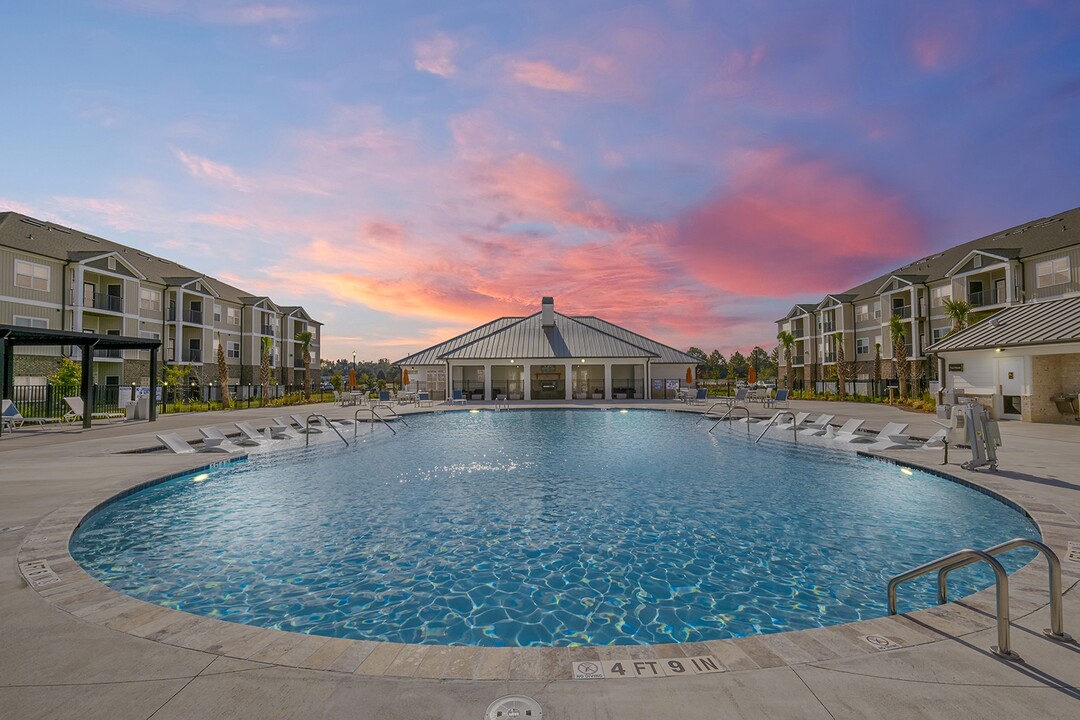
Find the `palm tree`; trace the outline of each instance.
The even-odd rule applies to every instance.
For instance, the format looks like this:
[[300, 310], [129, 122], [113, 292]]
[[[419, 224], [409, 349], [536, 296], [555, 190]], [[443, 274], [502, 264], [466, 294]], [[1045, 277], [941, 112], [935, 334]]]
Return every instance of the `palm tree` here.
[[962, 299], [956, 300], [950, 298], [944, 300], [943, 304], [946, 312], [946, 316], [952, 321], [952, 328], [949, 334], [957, 332], [966, 328], [971, 323], [972, 306], [967, 301]]
[[225, 348], [222, 342], [219, 334], [216, 360], [217, 364], [218, 378], [221, 391], [221, 406], [223, 410], [229, 409], [231, 405], [231, 401], [228, 384], [229, 376]]
[[874, 366], [873, 370], [874, 374], [874, 396], [877, 397], [880, 392], [882, 376], [881, 353], [881, 343], [875, 343], [875, 351]]
[[893, 347], [893, 359], [898, 380], [900, 400], [905, 400], [907, 396], [907, 383], [910, 372], [910, 365], [907, 359], [906, 328], [904, 321], [899, 315], [894, 314], [890, 319], [889, 326]]
[[782, 331], [776, 336], [785, 352], [785, 369], [786, 373], [785, 382], [785, 386], [788, 390], [792, 390], [792, 380], [793, 372], [792, 353], [795, 340], [794, 335], [788, 331]]
[[303, 331], [296, 334], [295, 338], [300, 344], [304, 366], [304, 387], [305, 399], [310, 401], [311, 384], [309, 378], [311, 359], [311, 350], [313, 339], [313, 334], [309, 331]]
[[262, 386], [262, 404], [265, 408], [269, 399], [269, 389], [271, 374], [271, 355], [273, 340], [269, 337], [262, 337], [261, 342], [261, 357], [260, 378]]
[[836, 332], [834, 336], [836, 355], [836, 367], [838, 391], [837, 395], [840, 402], [846, 400], [846, 385], [848, 370], [845, 360], [844, 340], [844, 336], [842, 332]]

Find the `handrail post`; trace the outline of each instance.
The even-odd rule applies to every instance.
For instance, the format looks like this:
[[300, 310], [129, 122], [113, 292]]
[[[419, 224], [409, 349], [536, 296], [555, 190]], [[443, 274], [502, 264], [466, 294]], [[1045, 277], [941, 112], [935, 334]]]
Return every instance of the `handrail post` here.
[[[1051, 627], [1043, 629], [1043, 634], [1052, 639], [1064, 642], [1072, 642], [1072, 636], [1065, 632], [1063, 626], [1063, 607], [1061, 569], [1060, 560], [1050, 548], [1041, 542], [1028, 538], [1015, 538], [984, 550], [989, 555], [996, 556], [1020, 547], [1029, 547], [1035, 549], [1046, 558], [1048, 566], [1048, 585]], [[977, 560], [959, 561], [940, 569], [938, 575], [938, 604], [947, 604], [947, 575], [953, 571], [969, 565]]]
[[[791, 411], [778, 411], [768, 422], [762, 432], [755, 441], [756, 445], [760, 440], [782, 415], [786, 415], [791, 417], [793, 428], [794, 430], [795, 414]], [[795, 442], [797, 443], [797, 432]]]
[[897, 614], [897, 588], [903, 583], [934, 571], [960, 564], [960, 561], [970, 561], [965, 564], [981, 561], [986, 562], [993, 570], [995, 575], [998, 645], [991, 647], [992, 652], [1006, 659], [1014, 661], [1020, 660], [1020, 656], [1011, 650], [1008, 576], [1000, 562], [986, 552], [968, 548], [952, 553], [893, 577], [889, 581], [887, 586], [888, 608], [890, 616]]

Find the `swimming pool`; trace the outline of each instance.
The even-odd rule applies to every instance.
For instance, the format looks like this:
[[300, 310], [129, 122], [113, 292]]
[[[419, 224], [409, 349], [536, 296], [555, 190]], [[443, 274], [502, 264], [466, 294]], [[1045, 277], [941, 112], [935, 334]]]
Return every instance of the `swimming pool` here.
[[[842, 452], [766, 440], [756, 447], [743, 431], [707, 431], [694, 415], [659, 411], [542, 410], [413, 416], [396, 437], [381, 428], [354, 447], [328, 444], [288, 453], [274, 453], [156, 485], [108, 504], [83, 522], [71, 540], [71, 555], [97, 579], [124, 593], [173, 608], [235, 622], [340, 637], [417, 643], [508, 646], [639, 644], [698, 641], [823, 626], [884, 615], [887, 577], [961, 547], [987, 547], [1014, 536], [1040, 537], [1023, 514], [988, 495], [949, 480]], [[992, 579], [974, 567], [954, 573], [953, 598], [986, 587]], [[933, 604], [935, 590], [930, 582], [905, 587], [905, 608]], [[1014, 571], [1031, 557], [1018, 552], [1002, 560]]]

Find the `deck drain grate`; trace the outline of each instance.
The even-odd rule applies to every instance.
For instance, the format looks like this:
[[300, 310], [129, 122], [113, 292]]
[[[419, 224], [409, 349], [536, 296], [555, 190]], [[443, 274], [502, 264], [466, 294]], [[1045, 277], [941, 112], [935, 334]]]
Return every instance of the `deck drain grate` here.
[[1080, 543], [1073, 541], [1068, 541], [1067, 546], [1066, 561], [1080, 563]]
[[488, 708], [484, 717], [485, 720], [540, 720], [543, 714], [539, 704], [530, 697], [518, 695], [510, 695], [495, 700]]

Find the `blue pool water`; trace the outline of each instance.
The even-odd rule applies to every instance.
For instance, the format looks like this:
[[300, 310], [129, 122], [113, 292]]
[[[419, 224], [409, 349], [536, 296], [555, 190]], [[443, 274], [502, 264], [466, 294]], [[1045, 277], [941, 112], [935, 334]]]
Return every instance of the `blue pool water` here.
[[[263, 456], [157, 485], [109, 504], [82, 524], [71, 542], [71, 553], [92, 575], [119, 591], [176, 609], [248, 624], [340, 637], [421, 643], [506, 646], [597, 645], [698, 641], [823, 626], [884, 615], [888, 577], [961, 547], [986, 547], [1016, 536], [1039, 537], [1036, 528], [1015, 510], [987, 495], [942, 478], [841, 452], [766, 440], [756, 446], [742, 432], [693, 424], [696, 416], [652, 411], [546, 410], [513, 412], [452, 413], [412, 417], [395, 437], [382, 427], [354, 447], [332, 444]], [[990, 577], [968, 568], [950, 576], [953, 598], [990, 585]], [[901, 588], [901, 609], [931, 605], [935, 591], [929, 581]], [[1032, 557], [1017, 552], [1006, 559], [1010, 572]]]

